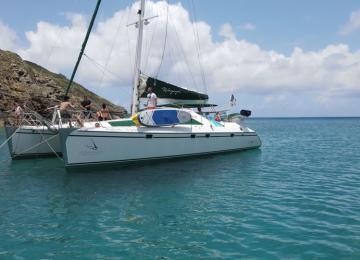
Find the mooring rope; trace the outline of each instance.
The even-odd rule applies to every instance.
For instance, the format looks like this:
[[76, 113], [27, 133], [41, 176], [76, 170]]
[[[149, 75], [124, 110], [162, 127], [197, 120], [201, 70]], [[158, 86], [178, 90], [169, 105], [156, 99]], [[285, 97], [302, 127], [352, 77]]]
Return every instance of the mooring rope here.
[[6, 145], [11, 138], [17, 133], [17, 130], [21, 127], [18, 127], [12, 135], [8, 138], [0, 145], [0, 149], [5, 145]]
[[[45, 138], [46, 143], [49, 147], [59, 160], [63, 161], [63, 160], [53, 148], [49, 143], [48, 140], [50, 138], [46, 139]], [[41, 132], [41, 136], [44, 137], [42, 133]], [[57, 133], [55, 136], [58, 135]]]
[[37, 147], [46, 142], [51, 140], [57, 136], [59, 134], [57, 134], [44, 140], [39, 143], [32, 146], [22, 151], [17, 155], [16, 155], [12, 158], [15, 158], [21, 155], [22, 154], [26, 153], [28, 151]]
[[23, 118], [18, 127], [11, 136], [6, 139], [0, 146], [0, 150], [5, 144], [7, 144], [10, 139], [14, 136], [21, 127], [24, 120], [24, 118]]

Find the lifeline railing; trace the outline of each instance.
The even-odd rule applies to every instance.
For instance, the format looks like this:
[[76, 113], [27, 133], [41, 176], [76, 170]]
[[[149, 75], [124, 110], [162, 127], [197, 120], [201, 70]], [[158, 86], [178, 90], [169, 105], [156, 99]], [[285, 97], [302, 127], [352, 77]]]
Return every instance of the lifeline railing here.
[[[53, 110], [51, 119], [45, 117], [25, 105], [21, 110], [21, 114], [17, 115], [13, 112], [5, 116], [5, 121], [6, 125], [15, 126], [38, 126], [36, 127], [46, 126], [50, 130], [56, 130], [63, 127], [79, 127], [85, 122], [94, 122], [98, 121], [98, 117], [96, 111], [78, 110], [73, 110], [69, 111], [70, 117], [66, 119], [62, 117], [58, 106], [50, 107], [45, 110]], [[120, 112], [110, 112], [111, 119], [119, 118], [124, 115]]]
[[26, 125], [33, 126], [41, 126], [45, 124], [48, 125], [52, 123], [36, 112], [25, 106], [20, 110], [19, 114], [11, 113], [8, 114], [5, 119], [6, 124], [12, 126]]

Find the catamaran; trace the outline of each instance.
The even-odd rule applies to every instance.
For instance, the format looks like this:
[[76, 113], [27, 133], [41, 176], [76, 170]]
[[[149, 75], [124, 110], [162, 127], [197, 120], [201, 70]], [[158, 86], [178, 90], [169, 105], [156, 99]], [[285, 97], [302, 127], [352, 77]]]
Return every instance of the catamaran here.
[[140, 98], [146, 98], [146, 89], [151, 86], [159, 99], [163, 98], [179, 104], [195, 104], [200, 107], [207, 104], [208, 98], [206, 94], [175, 86], [153, 78], [144, 76], [140, 69], [143, 32], [143, 27], [148, 21], [144, 18], [145, 10], [145, 0], [141, 0], [136, 27], [138, 31], [135, 66], [131, 113], [132, 117], [124, 119], [106, 121], [76, 129], [60, 129], [62, 150], [65, 166], [69, 167], [136, 162], [152, 160], [165, 160], [169, 158], [176, 158], [243, 150], [261, 147], [261, 140], [255, 131], [233, 122], [219, 122], [208, 118], [190, 109], [184, 108], [179, 109], [166, 107], [140, 111]]

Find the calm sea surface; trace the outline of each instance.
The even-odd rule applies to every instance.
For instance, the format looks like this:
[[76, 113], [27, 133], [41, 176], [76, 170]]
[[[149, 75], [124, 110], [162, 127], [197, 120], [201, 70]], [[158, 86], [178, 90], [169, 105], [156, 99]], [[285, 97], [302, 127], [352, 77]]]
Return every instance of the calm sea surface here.
[[[69, 259], [100, 258], [149, 259], [177, 259], [214, 258], [237, 259], [241, 258], [282, 259], [297, 258], [360, 259], [360, 118], [331, 119], [325, 118], [310, 119], [252, 119], [247, 123], [257, 130], [263, 142], [261, 149], [250, 151], [147, 165], [142, 165], [103, 171], [67, 173], [59, 159], [42, 159], [10, 161], [7, 148], [0, 150], [0, 258], [31, 259]], [[5, 140], [4, 131], [0, 129], [0, 144]]]

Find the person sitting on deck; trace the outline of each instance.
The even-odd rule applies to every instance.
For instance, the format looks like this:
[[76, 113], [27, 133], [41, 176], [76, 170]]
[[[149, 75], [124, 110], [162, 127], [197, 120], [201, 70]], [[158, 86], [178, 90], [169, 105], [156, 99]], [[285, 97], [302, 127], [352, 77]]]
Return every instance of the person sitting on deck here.
[[147, 98], [148, 98], [147, 105], [147, 109], [155, 109], [157, 105], [157, 97], [155, 93], [153, 92], [152, 87], [149, 87], [147, 90], [148, 93]]
[[220, 122], [221, 120], [220, 112], [217, 112], [214, 118], [214, 119], [216, 122]]
[[60, 104], [60, 113], [61, 117], [64, 121], [65, 122], [70, 122], [71, 117], [72, 119], [72, 114], [70, 110], [75, 108], [73, 104], [70, 101], [70, 100], [69, 96], [65, 96], [63, 101]]
[[106, 105], [107, 104], [102, 104], [102, 108], [97, 112], [97, 116], [99, 121], [105, 121], [110, 119], [110, 114], [108, 109]]

